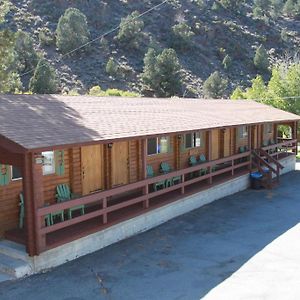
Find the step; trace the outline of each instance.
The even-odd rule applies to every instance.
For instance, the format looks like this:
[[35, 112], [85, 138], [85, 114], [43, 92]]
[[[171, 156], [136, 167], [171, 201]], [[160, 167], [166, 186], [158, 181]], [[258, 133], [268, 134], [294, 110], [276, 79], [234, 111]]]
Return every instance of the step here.
[[1, 240], [0, 243], [0, 254], [4, 254], [13, 258], [14, 258], [26, 261], [28, 260], [28, 254], [27, 254], [25, 246], [8, 240]]
[[0, 272], [9, 275], [19, 278], [32, 273], [32, 271], [31, 267], [29, 263], [23, 260], [17, 259], [4, 254], [0, 254]]

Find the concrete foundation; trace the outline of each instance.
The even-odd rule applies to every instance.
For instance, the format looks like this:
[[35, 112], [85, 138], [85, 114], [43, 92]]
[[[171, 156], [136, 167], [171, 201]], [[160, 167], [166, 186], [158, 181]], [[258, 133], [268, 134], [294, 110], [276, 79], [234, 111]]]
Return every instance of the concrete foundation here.
[[[250, 186], [249, 173], [210, 188], [204, 191], [183, 198], [179, 200], [141, 215], [118, 224], [101, 231], [45, 252], [38, 256], [29, 259], [30, 261], [32, 272], [35, 273], [57, 266], [84, 255], [94, 252], [119, 241], [148, 230], [176, 217], [191, 211], [221, 198], [238, 192], [246, 189]], [[295, 156], [291, 156], [279, 161], [286, 167], [280, 172], [283, 174], [295, 170]]]

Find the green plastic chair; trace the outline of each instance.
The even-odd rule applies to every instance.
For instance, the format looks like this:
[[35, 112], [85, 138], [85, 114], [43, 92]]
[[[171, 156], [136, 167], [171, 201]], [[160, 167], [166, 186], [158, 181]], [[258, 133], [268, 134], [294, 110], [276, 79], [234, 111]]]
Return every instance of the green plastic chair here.
[[[154, 191], [156, 191], [161, 188], [162, 188], [162, 189], [166, 187], [165, 185], [165, 181], [161, 181], [153, 184]], [[150, 165], [147, 165], [146, 170], [147, 168], [147, 177], [150, 178], [155, 176], [153, 169], [154, 168]]]
[[[21, 192], [19, 196], [20, 201], [19, 204], [20, 208], [19, 215], [19, 228], [22, 229], [24, 228], [25, 209], [25, 205], [24, 196], [22, 192]], [[51, 214], [47, 214], [45, 217], [45, 221], [47, 226], [51, 226], [53, 223]]]
[[[176, 176], [171, 179], [167, 179], [166, 182], [166, 187], [168, 187], [181, 182], [181, 176]], [[160, 165], [160, 169], [162, 173], [167, 174], [171, 172], [172, 170], [172, 169], [168, 163], [164, 162], [163, 161]]]
[[[204, 154], [201, 154], [199, 158], [199, 163], [203, 163], [207, 162], [206, 158]], [[200, 170], [200, 176], [205, 175], [207, 174], [208, 168], [204, 168]], [[216, 168], [214, 165], [212, 168], [212, 172], [214, 172]]]
[[[59, 203], [71, 200], [72, 199], [78, 198], [80, 195], [75, 194], [71, 193], [71, 191], [68, 185], [69, 184], [61, 184], [56, 187], [57, 195], [56, 193], [57, 202]], [[85, 214], [85, 206], [83, 205], [78, 205], [68, 209], [68, 218], [71, 219], [72, 219], [72, 213], [75, 211], [80, 210], [80, 214], [83, 215]]]
[[[199, 164], [199, 163], [194, 155], [193, 155], [189, 157], [189, 165], [191, 166], [195, 166]], [[198, 171], [190, 173], [190, 177], [193, 178], [193, 176], [201, 176], [201, 170]]]

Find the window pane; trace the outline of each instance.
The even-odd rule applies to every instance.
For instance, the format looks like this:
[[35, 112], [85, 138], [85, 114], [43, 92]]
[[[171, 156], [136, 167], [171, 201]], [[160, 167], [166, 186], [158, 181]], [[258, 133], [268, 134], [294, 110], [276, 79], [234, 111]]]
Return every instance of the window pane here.
[[195, 147], [200, 147], [201, 145], [201, 133], [200, 132], [196, 132], [195, 135]]
[[167, 137], [162, 137], [160, 138], [159, 153], [168, 153], [169, 149], [169, 138]]
[[185, 148], [191, 148], [192, 146], [192, 134], [186, 134], [185, 137]]
[[151, 138], [147, 140], [147, 151], [148, 155], [152, 155], [157, 153], [157, 138]]
[[42, 156], [44, 157], [43, 170], [43, 175], [55, 174], [55, 164], [54, 155], [54, 151], [48, 151], [46, 152], [42, 152]]
[[22, 177], [22, 175], [19, 169], [13, 166], [12, 167], [12, 179], [14, 180], [23, 178]]

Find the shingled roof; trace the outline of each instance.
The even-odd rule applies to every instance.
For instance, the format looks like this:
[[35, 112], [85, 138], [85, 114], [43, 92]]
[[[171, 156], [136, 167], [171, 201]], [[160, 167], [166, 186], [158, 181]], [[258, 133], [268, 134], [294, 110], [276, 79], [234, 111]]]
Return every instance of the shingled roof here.
[[168, 133], [178, 133], [186, 131], [269, 122], [292, 121], [300, 120], [299, 116], [251, 101], [206, 100], [194, 99], [121, 98], [117, 97], [108, 97], [104, 98], [83, 96], [33, 95], [0, 95], [0, 105], [1, 109], [0, 120], [0, 136], [5, 138], [29, 150], [58, 146], [78, 144], [84, 144], [89, 142], [104, 141], [134, 137], [151, 136]]

